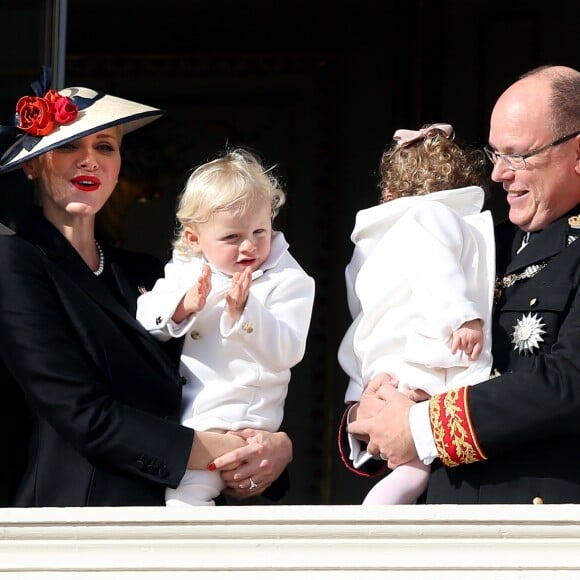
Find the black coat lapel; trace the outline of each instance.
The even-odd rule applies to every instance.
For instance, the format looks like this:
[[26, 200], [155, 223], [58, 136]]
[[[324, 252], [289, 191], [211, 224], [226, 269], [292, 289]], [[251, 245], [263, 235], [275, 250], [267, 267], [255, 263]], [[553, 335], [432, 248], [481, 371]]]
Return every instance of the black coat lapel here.
[[110, 313], [135, 329], [142, 330], [138, 322], [125, 310], [91, 271], [74, 248], [58, 230], [37, 210], [31, 216], [25, 223], [19, 232], [20, 235], [36, 246], [71, 279], [75, 282], [77, 286]]
[[62, 271], [68, 275], [80, 288], [104, 309], [124, 323], [130, 326], [135, 330], [142, 333], [143, 329], [136, 319], [119, 303], [107, 288], [90, 270], [77, 252], [72, 247], [58, 264]]
[[[543, 262], [560, 253], [567, 246], [567, 233], [568, 229], [567, 216], [566, 216], [554, 222], [547, 228], [536, 235], [533, 240], [519, 253], [514, 255], [506, 270], [506, 274], [516, 272], [532, 264], [537, 264]], [[517, 239], [521, 239], [518, 235]]]
[[[170, 349], [164, 349], [161, 344], [144, 329], [129, 310], [123, 307], [111, 293], [107, 287], [96, 277], [65, 237], [38, 211], [27, 221], [19, 232], [21, 236], [38, 247], [63, 273], [75, 283], [79, 290], [85, 293], [104, 310], [124, 325], [130, 328], [136, 339], [143, 343], [149, 352], [158, 359], [159, 364], [175, 374], [177, 365], [173, 363], [168, 355]], [[135, 308], [135, 304], [130, 304], [129, 291], [129, 281], [125, 279], [121, 264], [116, 263], [116, 259], [120, 254], [112, 251], [110, 255], [114, 258], [107, 268], [111, 268], [114, 279], [120, 286], [120, 293], [127, 301], [127, 307]], [[175, 355], [172, 351], [171, 358]]]
[[[523, 269], [532, 264], [538, 264], [549, 260], [564, 250], [568, 244], [568, 235], [570, 227], [568, 223], [569, 217], [578, 213], [579, 209], [577, 206], [575, 209], [559, 219], [551, 223], [546, 229], [539, 232], [529, 244], [518, 254], [514, 251], [505, 271], [506, 274], [511, 274]], [[517, 233], [514, 237], [514, 243], [511, 249], [518, 248], [522, 238]]]

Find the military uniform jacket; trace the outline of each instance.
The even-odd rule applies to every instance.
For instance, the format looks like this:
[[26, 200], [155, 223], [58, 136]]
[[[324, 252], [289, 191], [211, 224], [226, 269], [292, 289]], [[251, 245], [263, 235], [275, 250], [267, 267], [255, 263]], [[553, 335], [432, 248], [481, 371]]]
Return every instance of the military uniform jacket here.
[[[498, 286], [493, 317], [493, 353], [496, 378], [433, 398], [430, 405], [431, 421], [441, 460], [435, 460], [426, 494], [420, 501], [431, 503], [477, 504], [580, 503], [580, 463], [576, 460], [580, 445], [580, 240], [580, 206], [534, 236], [529, 245], [517, 254], [525, 233], [509, 223], [500, 225], [496, 232]], [[354, 470], [347, 457], [346, 412], [340, 429], [339, 444], [343, 460], [349, 468]], [[368, 476], [384, 473], [385, 462], [371, 461], [359, 474]], [[443, 466], [443, 459], [451, 450], [454, 459]], [[438, 397], [440, 405], [432, 403]]]
[[[534, 236], [528, 245], [518, 254], [524, 233], [508, 223], [498, 228], [496, 240], [498, 281], [493, 319], [493, 358], [497, 377], [466, 389], [463, 397], [470, 425], [465, 424], [468, 444], [473, 443], [476, 462], [445, 468], [436, 460], [426, 496], [427, 503], [580, 503], [580, 465], [577, 454], [580, 447], [580, 273], [580, 206], [573, 211]], [[461, 419], [451, 413], [449, 420]]]
[[176, 487], [185, 472], [194, 432], [178, 424], [182, 384], [175, 363], [133, 317], [140, 286], [150, 288], [163, 269], [155, 258], [107, 248], [105, 273], [97, 279], [66, 239], [42, 216], [37, 215], [21, 234], [0, 237], [0, 261], [4, 269], [0, 281], [0, 340], [4, 401], [11, 401], [12, 407], [2, 407], [2, 428], [10, 427], [12, 440], [2, 440], [3, 458], [9, 457], [5, 474], [12, 482], [3, 486], [1, 504], [18, 506], [79, 506], [164, 505], [165, 486]]

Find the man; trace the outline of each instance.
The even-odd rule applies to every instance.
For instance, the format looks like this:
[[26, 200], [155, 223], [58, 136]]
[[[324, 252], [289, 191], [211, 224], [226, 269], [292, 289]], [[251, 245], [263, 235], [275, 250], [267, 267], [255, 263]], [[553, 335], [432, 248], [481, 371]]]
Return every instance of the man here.
[[[497, 257], [497, 278], [493, 330], [494, 372], [490, 380], [435, 396], [427, 401], [415, 403], [394, 389], [390, 376], [374, 378], [364, 392], [358, 408], [348, 410], [348, 427], [341, 429], [341, 448], [347, 446], [346, 430], [368, 443], [368, 451], [387, 460], [391, 468], [418, 457], [426, 463], [434, 460], [432, 474], [424, 500], [428, 503], [580, 503], [580, 462], [576, 460], [580, 444], [580, 241], [580, 118], [580, 72], [565, 66], [548, 66], [528, 72], [501, 95], [492, 112], [487, 154], [493, 164], [492, 179], [503, 184], [509, 206], [509, 220], [496, 231]], [[366, 468], [366, 474], [384, 471], [384, 462], [370, 461]]]

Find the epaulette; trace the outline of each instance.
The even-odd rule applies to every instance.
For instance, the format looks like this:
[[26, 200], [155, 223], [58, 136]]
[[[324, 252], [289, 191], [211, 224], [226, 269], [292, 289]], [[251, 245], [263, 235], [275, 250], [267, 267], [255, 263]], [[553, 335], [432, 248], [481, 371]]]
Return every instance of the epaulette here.
[[580, 229], [580, 214], [578, 215], [572, 216], [568, 218], [568, 224], [570, 228], [576, 230]]

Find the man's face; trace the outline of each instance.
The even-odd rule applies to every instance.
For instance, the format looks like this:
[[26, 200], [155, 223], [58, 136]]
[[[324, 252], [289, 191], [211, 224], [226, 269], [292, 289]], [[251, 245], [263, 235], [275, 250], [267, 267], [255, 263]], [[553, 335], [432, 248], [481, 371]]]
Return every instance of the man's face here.
[[[525, 169], [510, 170], [500, 158], [492, 170], [492, 179], [503, 184], [509, 206], [509, 220], [527, 232], [541, 230], [576, 206], [580, 201], [580, 135], [559, 145], [547, 149], [526, 159]], [[498, 100], [492, 113], [489, 140], [490, 148], [499, 154], [525, 154], [550, 143], [563, 136], [553, 134], [549, 121], [549, 86], [545, 79], [536, 79], [532, 77], [520, 81], [508, 89]]]

